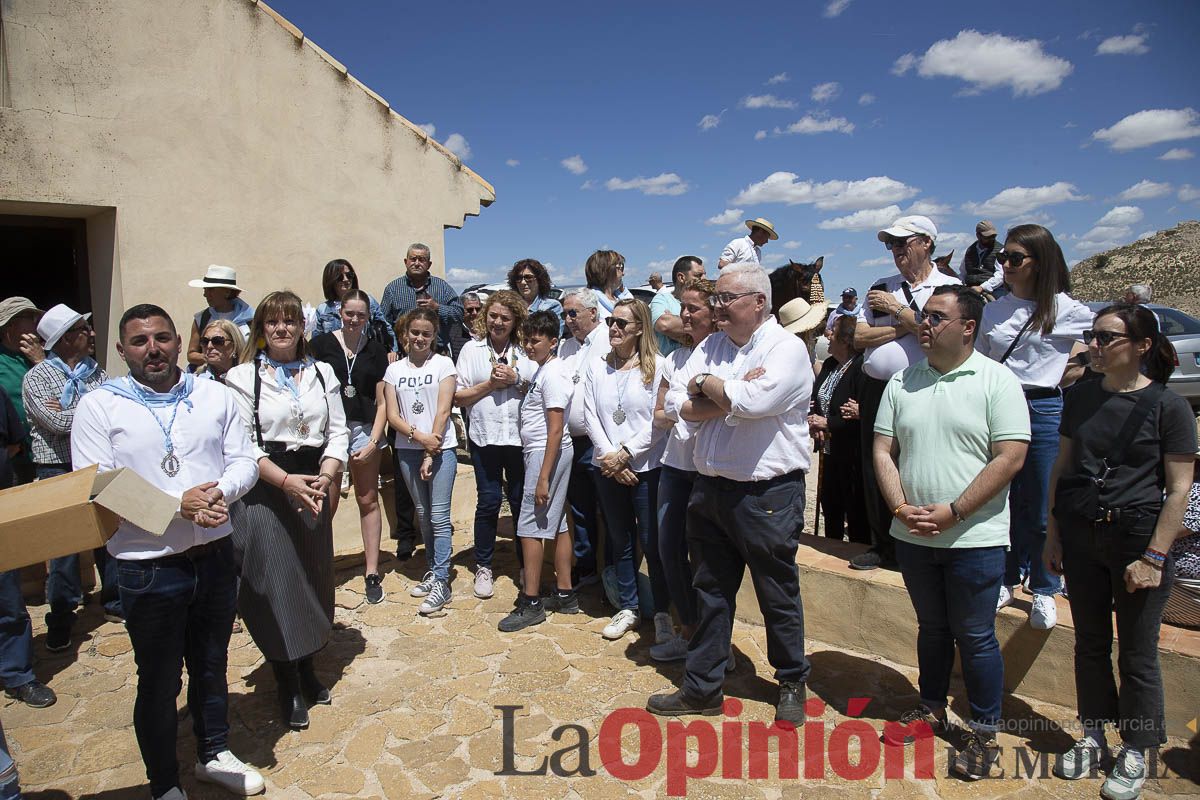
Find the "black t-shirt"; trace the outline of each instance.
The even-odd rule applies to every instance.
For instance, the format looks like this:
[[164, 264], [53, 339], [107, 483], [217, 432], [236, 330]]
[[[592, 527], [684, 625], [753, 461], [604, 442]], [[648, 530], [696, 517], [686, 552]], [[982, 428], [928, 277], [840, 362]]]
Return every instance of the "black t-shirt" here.
[[[362, 423], [374, 422], [376, 412], [375, 403], [377, 384], [382, 381], [389, 363], [387, 359], [387, 348], [377, 340], [368, 339], [353, 363], [352, 380], [347, 381], [347, 359], [344, 348], [332, 332], [313, 337], [310, 346], [313, 357], [330, 365], [343, 387], [342, 400], [347, 420]], [[348, 383], [355, 388], [355, 397], [346, 397], [344, 390]]]
[[[1107, 477], [1100, 499], [1105, 506], [1112, 508], [1147, 508], [1160, 506], [1165, 485], [1164, 457], [1169, 454], [1193, 456], [1197, 447], [1195, 418], [1187, 401], [1167, 388], [1132, 440], [1121, 461]], [[1072, 457], [1063, 474], [1104, 475], [1102, 459], [1112, 448], [1118, 435], [1142, 394], [1149, 388], [1126, 393], [1115, 393], [1105, 390], [1099, 380], [1076, 384], [1065, 394], [1060, 434], [1072, 440]]]

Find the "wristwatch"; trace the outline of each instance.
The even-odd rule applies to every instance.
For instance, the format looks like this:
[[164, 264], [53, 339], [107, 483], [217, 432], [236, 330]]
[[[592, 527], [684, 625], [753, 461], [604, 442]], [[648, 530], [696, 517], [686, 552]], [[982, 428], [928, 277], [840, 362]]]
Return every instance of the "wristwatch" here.
[[701, 373], [695, 378], [696, 388], [703, 394], [703, 383], [712, 375], [709, 373]]

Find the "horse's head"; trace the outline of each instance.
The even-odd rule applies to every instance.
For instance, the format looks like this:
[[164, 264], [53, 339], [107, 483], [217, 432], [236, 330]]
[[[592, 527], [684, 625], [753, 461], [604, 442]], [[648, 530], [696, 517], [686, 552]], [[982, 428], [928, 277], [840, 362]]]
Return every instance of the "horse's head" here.
[[808, 301], [813, 279], [823, 269], [823, 255], [810, 264], [806, 264], [792, 261], [772, 271], [769, 276], [772, 288], [772, 313], [778, 313], [779, 308], [797, 297], [801, 297]]
[[953, 277], [958, 277], [951, 264], [955, 250], [951, 250], [948, 254], [941, 256], [935, 257], [933, 261], [937, 269], [944, 274]]

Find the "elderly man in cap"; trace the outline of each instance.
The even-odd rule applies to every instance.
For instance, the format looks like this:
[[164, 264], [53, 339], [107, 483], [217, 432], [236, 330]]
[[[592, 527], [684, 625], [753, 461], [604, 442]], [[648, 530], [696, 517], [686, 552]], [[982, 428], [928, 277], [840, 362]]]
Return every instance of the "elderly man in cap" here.
[[769, 241], [773, 241], [779, 238], [772, 225], [769, 221], [763, 218], [749, 219], [745, 223], [750, 232], [747, 236], [737, 238], [729, 242], [721, 252], [718, 263], [719, 270], [732, 263], [747, 262], [761, 265], [761, 248]]
[[[47, 357], [24, 375], [22, 397], [32, 435], [32, 454], [37, 480], [48, 479], [71, 471], [70, 440], [75, 411], [80, 397], [102, 385], [108, 376], [90, 355], [92, 330], [89, 322], [91, 314], [82, 314], [62, 303], [47, 311], [38, 325], [37, 332], [44, 342]], [[46, 647], [51, 652], [65, 650], [70, 646], [71, 632], [81, 595], [79, 555], [69, 555], [50, 561], [46, 590], [48, 605]], [[124, 622], [116, 587], [116, 565], [102, 546], [93, 552], [101, 573], [106, 621]]]
[[858, 293], [854, 287], [847, 287], [841, 294], [841, 303], [830, 312], [826, 321], [825, 330], [826, 336], [831, 336], [836, 320], [843, 316], [851, 316], [861, 319], [863, 315], [863, 308], [858, 302]]
[[856, 325], [854, 347], [865, 350], [863, 366], [864, 375], [859, 404], [862, 438], [864, 491], [872, 540], [872, 549], [851, 559], [851, 568], [866, 570], [895, 565], [894, 544], [889, 532], [892, 515], [880, 493], [872, 456], [875, 418], [887, 383], [894, 374], [925, 358], [918, 339], [918, 316], [937, 286], [962, 282], [937, 270], [932, 261], [938, 233], [935, 225], [927, 216], [903, 216], [876, 235], [892, 255], [897, 271], [875, 281], [867, 295], [863, 316]]
[[1004, 285], [1003, 268], [997, 262], [996, 256], [1002, 250], [1002, 245], [997, 236], [997, 230], [990, 220], [981, 220], [976, 227], [977, 242], [966, 249], [963, 259], [960, 274], [963, 283], [979, 293], [993, 294]]

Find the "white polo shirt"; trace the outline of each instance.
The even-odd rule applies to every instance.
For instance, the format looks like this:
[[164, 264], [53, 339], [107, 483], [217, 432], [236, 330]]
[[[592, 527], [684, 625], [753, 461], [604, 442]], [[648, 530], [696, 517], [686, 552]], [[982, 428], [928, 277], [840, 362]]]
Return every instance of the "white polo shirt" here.
[[[888, 380], [897, 372], [925, 358], [916, 334], [906, 333], [898, 338], [884, 344], [866, 349], [863, 364], [863, 368], [867, 375], [878, 380]], [[875, 281], [871, 286], [872, 291], [878, 289], [892, 293], [897, 305], [906, 306], [915, 305], [917, 310], [921, 310], [938, 285], [961, 285], [961, 281], [956, 277], [945, 275], [931, 265], [930, 273], [921, 284], [911, 284], [899, 273], [890, 274]], [[877, 314], [864, 302], [863, 321], [872, 326], [891, 326], [897, 324], [896, 318], [890, 314]]]

